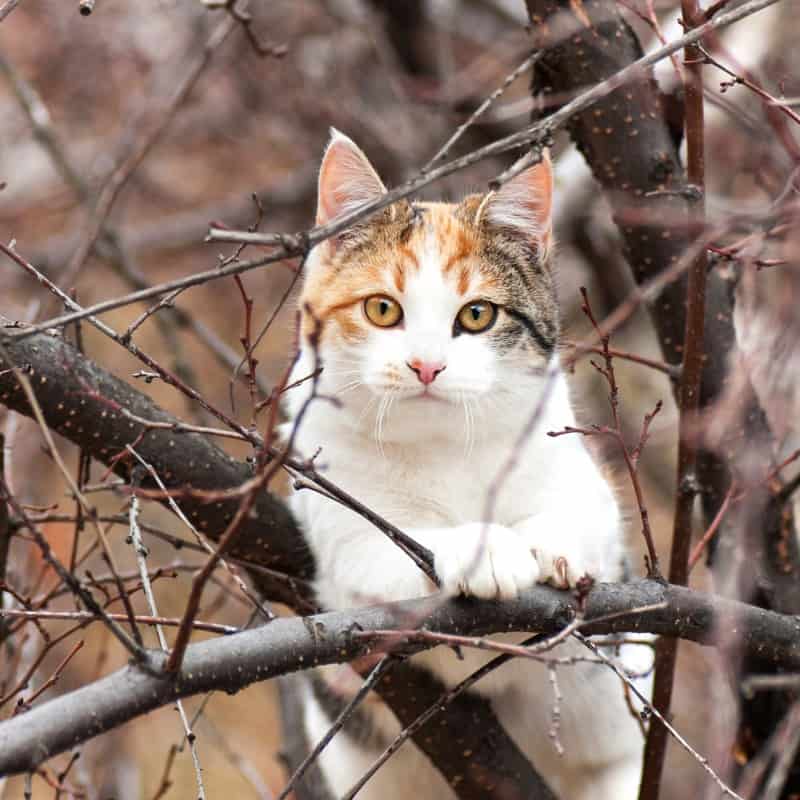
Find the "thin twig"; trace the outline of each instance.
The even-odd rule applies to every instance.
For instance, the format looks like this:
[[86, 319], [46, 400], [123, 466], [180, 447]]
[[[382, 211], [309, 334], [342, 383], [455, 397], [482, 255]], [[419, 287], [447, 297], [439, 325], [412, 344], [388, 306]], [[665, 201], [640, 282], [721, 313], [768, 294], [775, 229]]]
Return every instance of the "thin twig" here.
[[240, 339], [244, 352], [244, 359], [247, 365], [246, 374], [247, 382], [250, 398], [251, 428], [255, 428], [256, 411], [258, 406], [256, 372], [258, 361], [253, 355], [254, 346], [252, 339], [253, 300], [247, 293], [241, 277], [236, 275], [234, 281], [240, 293], [245, 312], [244, 321], [244, 332]]
[[548, 731], [548, 735], [552, 742], [557, 753], [560, 757], [564, 755], [564, 749], [559, 737], [561, 720], [561, 702], [563, 698], [557, 680], [557, 670], [555, 664], [548, 664], [548, 673], [553, 693], [553, 704], [551, 714], [551, 725]]
[[732, 480], [724, 499], [711, 523], [708, 527], [691, 552], [688, 563], [688, 570], [690, 573], [701, 557], [704, 551], [717, 532], [731, 504], [731, 502], [738, 488], [736, 482]]
[[192, 90], [217, 47], [223, 42], [236, 26], [233, 20], [227, 19], [214, 30], [198, 56], [196, 56], [170, 97], [157, 111], [155, 124], [147, 126], [140, 134], [130, 151], [114, 169], [99, 192], [92, 216], [64, 272], [63, 281], [68, 284], [72, 283], [92, 249], [104, 226], [106, 220], [117, 197], [135, 170], [167, 129], [177, 110]]
[[[146, 559], [148, 554], [143, 542], [138, 522], [139, 504], [138, 498], [133, 494], [130, 505], [129, 512], [130, 525], [129, 530], [130, 541], [135, 553], [142, 585], [148, 606], [153, 617], [158, 617], [158, 612], [153, 591], [150, 582]], [[178, 699], [175, 704], [182, 722], [192, 758], [198, 790], [198, 800], [205, 800], [205, 791], [196, 740], [186, 714], [182, 700]], [[155, 627], [160, 647], [165, 654], [170, 651], [161, 625], [156, 622]], [[140, 468], [133, 473], [134, 479], [142, 473]]]
[[657, 709], [638, 688], [635, 683], [615, 661], [607, 656], [589, 639], [577, 631], [573, 636], [586, 647], [598, 658], [611, 668], [650, 713], [663, 725], [665, 730], [693, 757], [711, 777], [724, 794], [736, 800], [745, 800], [722, 781], [722, 780], [710, 766], [707, 759], [694, 750], [686, 740]]
[[[630, 352], [611, 348], [607, 348], [610, 356], [640, 364], [663, 373], [673, 381], [679, 381], [681, 372], [680, 366], [649, 358]], [[565, 359], [565, 365], [569, 368], [581, 357], [590, 353], [604, 356], [604, 348], [594, 346], [580, 346], [576, 343], [566, 342], [564, 346], [573, 348], [575, 352], [570, 357]]]
[[[216, 551], [204, 535], [193, 525], [170, 495], [163, 482], [154, 467], [146, 461], [140, 455], [132, 446], [128, 445], [127, 449], [131, 454], [147, 471], [162, 491], [171, 509], [190, 531], [196, 539], [200, 548], [212, 556]], [[229, 560], [223, 558], [220, 563], [228, 572], [242, 593], [267, 622], [275, 618], [266, 605], [255, 597], [236, 570], [229, 564]]]
[[[703, 247], [689, 269], [687, 289], [686, 324], [683, 345], [682, 375], [678, 393], [679, 408], [677, 485], [669, 569], [669, 582], [687, 586], [689, 574], [689, 554], [692, 537], [692, 522], [697, 480], [696, 471], [699, 438], [695, 423], [700, 406], [700, 392], [704, 361], [704, 336], [708, 261], [707, 250]], [[684, 55], [685, 129], [687, 144], [687, 175], [689, 183], [699, 188], [699, 195], [690, 205], [690, 223], [700, 230], [705, 228], [705, 190], [704, 115], [702, 69], [702, 52], [698, 41], [687, 44]], [[668, 725], [652, 724], [648, 730], [639, 800], [658, 800], [667, 742]], [[659, 720], [669, 717], [677, 655], [677, 641], [663, 638], [656, 646], [656, 663], [653, 697]], [[698, 0], [682, 0], [682, 16], [685, 29], [698, 31], [705, 27]]]
[[52, 687], [58, 680], [61, 674], [71, 660], [84, 645], [84, 641], [79, 639], [56, 668], [51, 676], [27, 699], [20, 698], [18, 702], [14, 713], [16, 714], [24, 710], [28, 710], [35, 701], [39, 697], [48, 689]]
[[278, 249], [275, 253], [253, 261], [234, 264], [167, 282], [56, 317], [20, 330], [10, 331], [7, 335], [17, 338], [25, 338], [42, 331], [160, 295], [178, 288], [186, 288], [251, 270], [293, 256], [305, 254], [310, 248], [350, 227], [357, 222], [445, 176], [489, 158], [547, 138], [576, 114], [639, 76], [652, 65], [717, 29], [728, 26], [774, 4], [780, 0], [751, 0], [719, 16], [627, 66], [606, 80], [581, 94], [550, 116], [519, 132], [503, 138], [432, 170], [425, 175], [416, 177], [355, 210], [311, 231], [292, 234], [261, 234], [213, 230], [209, 234], [209, 240], [277, 245]]
[[6, 0], [0, 8], [0, 22], [2, 22], [16, 7], [19, 4], [20, 0]]
[[612, 416], [613, 426], [593, 425], [589, 428], [583, 427], [567, 426], [561, 431], [551, 431], [546, 435], [553, 437], [575, 433], [587, 436], [599, 434], [611, 436], [619, 445], [636, 498], [642, 526], [642, 533], [648, 552], [646, 559], [648, 577], [660, 578], [659, 562], [650, 526], [648, 510], [645, 503], [643, 490], [638, 475], [637, 467], [639, 458], [647, 440], [651, 423], [662, 407], [662, 402], [658, 401], [652, 412], [645, 415], [637, 444], [633, 450], [629, 449], [624, 437], [619, 412], [618, 388], [611, 350], [609, 348], [609, 335], [603, 332], [594, 317], [585, 287], [581, 287], [582, 303], [582, 310], [591, 323], [601, 343], [601, 352], [604, 358], [605, 368], [594, 362], [592, 364], [608, 383], [610, 408]]
[[[664, 602], [642, 605], [623, 613], [615, 612], [594, 617], [589, 622], [578, 615], [569, 623], [556, 633], [539, 639], [531, 645], [509, 643], [490, 638], [446, 633], [426, 628], [416, 629], [377, 629], [366, 631], [354, 631], [352, 635], [356, 638], [368, 641], [381, 641], [383, 649], [403, 648], [412, 643], [440, 644], [455, 648], [465, 647], [504, 654], [514, 657], [561, 665], [566, 665], [574, 661], [574, 657], [554, 658], [542, 654], [548, 653], [571, 636], [573, 632], [578, 631], [585, 626], [618, 619], [629, 614], [639, 614], [666, 609]], [[644, 646], [651, 646], [647, 641]]]
[[796, 124], [800, 125], [800, 114], [794, 111], [791, 106], [780, 100], [746, 77], [736, 73], [713, 57], [706, 48], [698, 44], [697, 47], [701, 54], [704, 62], [715, 67], [732, 78], [730, 83], [725, 84], [726, 88], [731, 85], [741, 84], [759, 96], [766, 105], [777, 109]]
[[[0, 617], [34, 620], [53, 620], [86, 621], [97, 620], [96, 615], [90, 612], [78, 611], [60, 611], [16, 609], [0, 609]], [[238, 627], [203, 621], [197, 619], [194, 624], [197, 630], [226, 635], [230, 635], [241, 631]], [[180, 619], [176, 618], [137, 614], [135, 618], [137, 622], [146, 625], [176, 627], [180, 624]], [[110, 618], [124, 623], [128, 618], [127, 614], [107, 613]]]
[[[0, 612], [4, 610], [5, 600], [4, 588], [8, 564], [8, 558], [12, 536], [13, 535], [9, 505], [2, 493], [0, 493]], [[0, 478], [5, 486], [5, 436], [0, 432]], [[0, 619], [0, 647], [4, 644], [7, 638], [8, 630], [4, 621]]]
[[385, 655], [376, 665], [362, 683], [358, 691], [342, 710], [332, 724], [330, 728], [298, 766], [279, 795], [275, 800], [285, 800], [308, 769], [314, 763], [336, 734], [340, 730], [377, 683], [397, 660], [395, 656]]
[[[478, 681], [510, 660], [513, 656], [504, 654], [493, 659], [482, 667], [472, 673], [453, 688], [442, 694], [435, 703], [430, 706], [409, 725], [405, 727], [353, 786], [342, 796], [341, 800], [352, 800], [379, 768], [411, 737], [431, 719], [439, 713], [446, 711], [447, 707], [460, 695], [469, 689]], [[540, 633], [525, 640], [521, 646], [528, 647], [545, 638]], [[548, 800], [548, 796], [542, 795], [543, 800]], [[553, 794], [549, 794], [549, 798], [554, 798]]]
[[149, 430], [168, 430], [176, 434], [187, 433], [193, 433], [224, 438], [234, 439], [240, 441], [247, 441], [247, 438], [236, 432], [217, 428], [195, 425], [177, 421], [176, 422], [156, 421], [146, 419], [135, 414], [122, 407], [118, 407], [117, 410], [129, 420], [139, 423]]
[[421, 174], [428, 172], [433, 166], [444, 158], [463, 135], [489, 108], [506, 90], [515, 80], [534, 66], [541, 54], [537, 51], [530, 55], [510, 73], [506, 77], [500, 86], [487, 96], [462, 124], [455, 131], [421, 170]]
[[251, 14], [242, 7], [237, 6], [238, 0], [204, 0], [204, 4], [210, 9], [224, 8], [233, 19], [240, 23], [251, 46], [259, 57], [283, 58], [288, 52], [288, 47], [284, 44], [277, 45], [268, 42], [264, 43], [259, 40], [252, 28], [253, 19]]
[[174, 299], [180, 294], [181, 290], [176, 290], [169, 293], [162, 298], [155, 304], [146, 310], [138, 317], [133, 321], [122, 335], [122, 341], [126, 342], [130, 340], [133, 334], [144, 322], [163, 308], [172, 308]]

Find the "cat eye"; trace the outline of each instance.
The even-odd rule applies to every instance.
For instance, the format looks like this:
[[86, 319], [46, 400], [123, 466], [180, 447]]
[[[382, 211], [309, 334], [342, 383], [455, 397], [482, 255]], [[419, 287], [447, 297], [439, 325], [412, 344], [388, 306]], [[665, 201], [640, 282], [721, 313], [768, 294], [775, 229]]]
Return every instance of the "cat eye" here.
[[364, 311], [369, 321], [377, 326], [387, 328], [395, 326], [403, 319], [403, 310], [399, 303], [387, 296], [383, 295], [375, 295], [368, 298], [364, 301]]
[[478, 333], [487, 330], [495, 321], [497, 314], [497, 307], [493, 304], [487, 301], [474, 301], [462, 307], [456, 318], [456, 330], [472, 333]]

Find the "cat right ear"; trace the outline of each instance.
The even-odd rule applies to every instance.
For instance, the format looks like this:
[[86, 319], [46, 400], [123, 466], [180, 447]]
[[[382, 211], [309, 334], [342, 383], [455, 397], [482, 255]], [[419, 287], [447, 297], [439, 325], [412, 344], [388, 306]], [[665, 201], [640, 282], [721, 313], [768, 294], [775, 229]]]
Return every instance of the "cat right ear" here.
[[476, 221], [484, 222], [494, 227], [513, 231], [536, 243], [542, 252], [546, 253], [552, 243], [552, 218], [553, 170], [548, 151], [543, 150], [540, 162], [522, 172], [486, 196], [478, 211]]
[[330, 141], [324, 154], [319, 174], [316, 225], [323, 225], [338, 217], [348, 213], [385, 193], [386, 189], [376, 172], [363, 152], [351, 139], [332, 127]]

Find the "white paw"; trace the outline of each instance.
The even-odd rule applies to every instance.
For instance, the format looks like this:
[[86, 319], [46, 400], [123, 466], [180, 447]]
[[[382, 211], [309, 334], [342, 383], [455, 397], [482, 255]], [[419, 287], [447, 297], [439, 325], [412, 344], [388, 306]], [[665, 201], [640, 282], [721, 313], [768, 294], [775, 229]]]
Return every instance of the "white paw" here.
[[488, 599], [511, 599], [540, 580], [540, 572], [537, 562], [528, 546], [516, 531], [496, 524], [471, 523], [454, 529], [440, 548], [435, 546], [435, 570], [442, 583], [442, 591], [449, 596], [463, 594]]
[[548, 582], [554, 586], [562, 589], [575, 587], [579, 580], [586, 575], [593, 576], [597, 574], [597, 570], [585, 553], [579, 551], [579, 548], [574, 548], [569, 552], [570, 548], [560, 547], [558, 543], [554, 543], [552, 548], [537, 546], [533, 547], [533, 553], [538, 565], [540, 574], [539, 582]]

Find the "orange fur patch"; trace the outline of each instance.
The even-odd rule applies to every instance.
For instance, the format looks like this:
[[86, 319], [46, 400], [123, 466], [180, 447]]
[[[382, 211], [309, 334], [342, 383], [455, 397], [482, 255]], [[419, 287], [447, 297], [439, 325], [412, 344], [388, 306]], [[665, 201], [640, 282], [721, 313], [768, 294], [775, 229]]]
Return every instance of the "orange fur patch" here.
[[443, 243], [448, 248], [442, 251], [446, 253], [446, 259], [441, 270], [446, 274], [456, 265], [463, 261], [474, 253], [476, 244], [474, 235], [468, 234], [461, 225], [450, 225], [449, 236]]
[[392, 264], [394, 283], [398, 291], [402, 293], [405, 289], [405, 278], [408, 267], [419, 270], [419, 262], [416, 253], [409, 247], [405, 245], [401, 245], [398, 250], [399, 258]]
[[426, 214], [437, 240], [438, 249], [442, 258], [442, 272], [455, 282], [459, 293], [466, 296], [469, 291], [475, 292], [484, 287], [490, 287], [494, 282], [481, 270], [479, 257], [480, 245], [480, 231], [454, 214], [454, 206], [442, 203], [426, 204]]
[[466, 295], [466, 294], [471, 282], [471, 271], [467, 266], [463, 266], [459, 273], [458, 286], [458, 290], [462, 295]]
[[350, 306], [339, 310], [333, 313], [332, 317], [338, 325], [342, 337], [351, 342], [361, 341], [365, 339], [367, 335], [366, 325], [361, 318], [359, 306], [354, 306]]
[[455, 213], [456, 206], [444, 203], [420, 203], [422, 220], [408, 229], [401, 223], [376, 224], [367, 229], [367, 244], [354, 250], [343, 247], [341, 251], [323, 246], [307, 274], [301, 298], [301, 309], [310, 304], [314, 316], [303, 310], [302, 334], [307, 339], [314, 330], [314, 318], [322, 322], [322, 339], [330, 335], [340, 336], [350, 341], [364, 340], [371, 326], [360, 311], [360, 302], [371, 294], [387, 294], [401, 301], [410, 272], [419, 269], [421, 256], [431, 232], [435, 236], [443, 273], [451, 280], [465, 301], [482, 296], [492, 299], [493, 290], [497, 290], [497, 278], [492, 272], [481, 269], [481, 231]]

